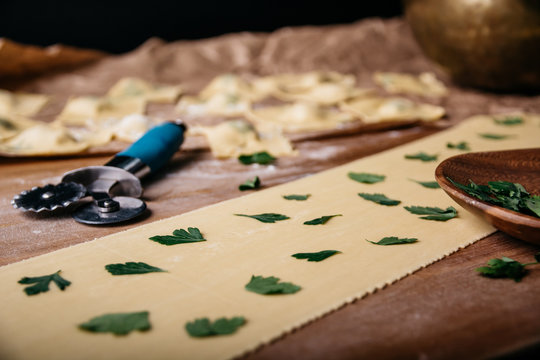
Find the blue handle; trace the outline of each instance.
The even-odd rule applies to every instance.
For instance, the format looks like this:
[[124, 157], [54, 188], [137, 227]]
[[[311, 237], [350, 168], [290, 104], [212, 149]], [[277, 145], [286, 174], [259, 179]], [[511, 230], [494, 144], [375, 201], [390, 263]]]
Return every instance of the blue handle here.
[[183, 142], [185, 129], [183, 125], [168, 122], [157, 126], [150, 130], [128, 148], [115, 156], [125, 156], [139, 159], [145, 164], [150, 167], [151, 172], [155, 172], [166, 164], [178, 149]]

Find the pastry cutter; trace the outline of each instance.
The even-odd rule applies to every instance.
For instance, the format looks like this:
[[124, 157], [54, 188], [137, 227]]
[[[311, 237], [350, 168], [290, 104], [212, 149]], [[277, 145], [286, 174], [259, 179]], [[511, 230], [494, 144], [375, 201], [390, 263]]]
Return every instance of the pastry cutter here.
[[143, 213], [146, 208], [145, 202], [140, 199], [143, 191], [140, 180], [144, 176], [157, 171], [165, 165], [182, 144], [186, 127], [180, 120], [173, 122], [167, 122], [151, 129], [127, 149], [117, 154], [103, 166], [90, 166], [70, 171], [65, 173], [60, 183], [55, 185], [50, 184], [42, 187], [35, 187], [30, 190], [21, 192], [13, 198], [12, 203], [14, 207], [22, 210], [35, 212], [50, 211], [66, 207], [77, 202], [86, 197], [91, 197], [92, 201], [83, 203], [74, 210], [72, 218], [81, 223], [99, 225], [111, 224], [130, 220]]

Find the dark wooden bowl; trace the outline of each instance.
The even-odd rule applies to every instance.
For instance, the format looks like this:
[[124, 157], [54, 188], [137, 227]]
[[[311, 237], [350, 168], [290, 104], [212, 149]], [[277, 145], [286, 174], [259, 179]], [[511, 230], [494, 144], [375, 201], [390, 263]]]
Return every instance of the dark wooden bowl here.
[[540, 195], [540, 148], [530, 149], [502, 151], [469, 153], [452, 157], [440, 163], [435, 172], [436, 180], [451, 198], [467, 210], [481, 217], [498, 229], [516, 238], [535, 244], [540, 244], [540, 218], [523, 214], [484, 202], [472, 197], [454, 186], [447, 178], [462, 184], [468, 184], [470, 179], [477, 184], [486, 185], [488, 181], [507, 181], [522, 184], [530, 194]]

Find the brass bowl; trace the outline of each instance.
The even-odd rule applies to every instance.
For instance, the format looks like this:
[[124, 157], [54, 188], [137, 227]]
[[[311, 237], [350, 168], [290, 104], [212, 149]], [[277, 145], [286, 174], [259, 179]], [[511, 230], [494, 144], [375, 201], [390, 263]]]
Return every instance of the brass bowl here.
[[540, 90], [540, 1], [536, 0], [403, 0], [407, 20], [417, 41], [427, 56], [442, 67], [456, 83], [463, 85], [501, 91], [531, 91]]

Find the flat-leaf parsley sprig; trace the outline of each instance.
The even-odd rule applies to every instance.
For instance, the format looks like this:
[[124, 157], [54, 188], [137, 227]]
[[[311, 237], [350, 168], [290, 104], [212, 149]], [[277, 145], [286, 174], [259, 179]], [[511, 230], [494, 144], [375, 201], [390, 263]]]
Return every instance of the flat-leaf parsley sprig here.
[[540, 252], [534, 255], [536, 261], [528, 263], [521, 263], [510, 258], [506, 257], [490, 259], [487, 263], [487, 266], [479, 267], [475, 270], [483, 276], [493, 278], [508, 278], [512, 279], [516, 282], [520, 282], [523, 277], [527, 274], [527, 266], [540, 264]]
[[23, 289], [27, 295], [35, 295], [40, 293], [49, 291], [49, 286], [50, 282], [54, 282], [57, 286], [62, 291], [71, 284], [71, 282], [61, 277], [59, 274], [62, 270], [59, 270], [53, 274], [36, 277], [24, 277], [17, 282], [20, 284], [34, 284]]
[[342, 216], [342, 214], [337, 214], [335, 215], [330, 215], [324, 216], [307, 221], [306, 221], [302, 224], [307, 225], [322, 225], [326, 224], [329, 220], [335, 217]]
[[139, 331], [143, 332], [151, 329], [151, 325], [149, 319], [149, 311], [139, 311], [141, 312], [119, 313], [111, 313], [95, 317], [86, 322], [79, 325], [80, 329], [90, 332], [105, 333], [112, 333], [116, 335], [126, 335], [133, 331]]
[[491, 181], [486, 185], [479, 185], [470, 180], [468, 185], [463, 185], [449, 178], [447, 178], [453, 185], [468, 194], [482, 201], [514, 211], [533, 216], [540, 217], [540, 195], [531, 195], [521, 184], [504, 181]]
[[153, 236], [149, 238], [151, 240], [167, 246], [180, 244], [197, 242], [206, 241], [198, 228], [194, 227], [188, 227], [187, 231], [183, 229], [177, 229], [173, 231], [172, 235], [159, 235]]
[[427, 215], [425, 216], [421, 216], [420, 219], [428, 220], [441, 221], [446, 221], [456, 217], [457, 215], [457, 211], [454, 207], [450, 206], [445, 209], [443, 209], [436, 207], [407, 206], [403, 207], [408, 211], [413, 214], [420, 215]]
[[245, 286], [245, 289], [249, 291], [264, 295], [287, 294], [291, 294], [295, 293], [301, 289], [301, 287], [292, 283], [288, 282], [280, 282], [279, 278], [272, 276], [268, 277], [258, 276], [253, 275], [250, 280]]
[[226, 335], [236, 332], [238, 328], [242, 326], [246, 323], [246, 319], [240, 315], [229, 319], [224, 317], [212, 321], [205, 317], [196, 319], [186, 323], [185, 328], [189, 335], [193, 337], [204, 337]]
[[242, 214], [233, 214], [236, 216], [246, 217], [254, 219], [264, 223], [275, 223], [276, 221], [280, 221], [290, 219], [288, 216], [280, 214], [274, 213], [263, 213], [261, 214], [250, 215]]

